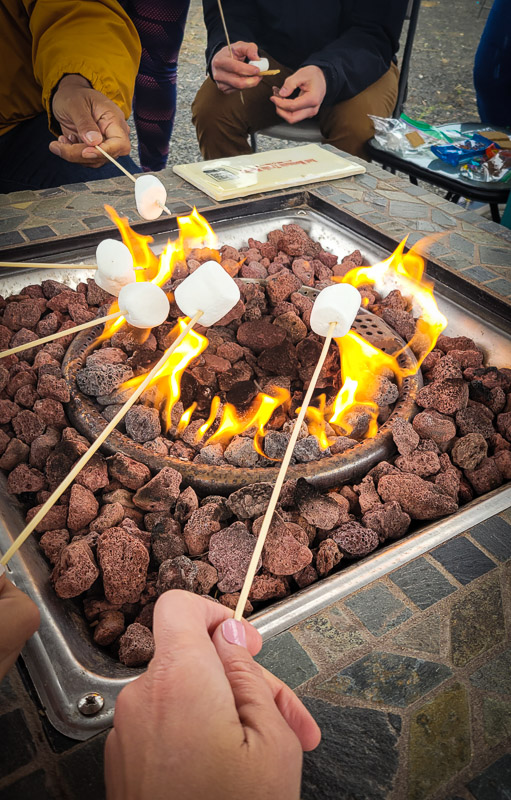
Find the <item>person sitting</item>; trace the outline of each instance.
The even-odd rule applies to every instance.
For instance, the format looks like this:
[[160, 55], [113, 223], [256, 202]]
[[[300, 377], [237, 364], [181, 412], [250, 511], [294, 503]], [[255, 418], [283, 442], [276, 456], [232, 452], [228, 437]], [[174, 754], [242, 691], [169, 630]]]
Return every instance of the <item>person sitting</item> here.
[[[366, 157], [365, 144], [374, 132], [369, 114], [386, 117], [391, 115], [397, 99], [399, 75], [395, 57], [408, 0], [350, 0], [316, 0], [253, 0], [250, 4], [224, 0], [223, 6], [229, 37], [233, 43], [231, 58], [216, 0], [202, 0], [208, 36], [206, 56], [209, 76], [199, 90], [192, 106], [193, 116], [201, 152], [205, 160], [251, 153], [247, 134], [284, 121], [292, 124], [311, 117], [317, 118], [324, 142], [362, 158]], [[262, 57], [268, 58], [270, 69], [281, 70], [277, 76], [260, 76], [258, 68], [247, 63]]]
[[[114, 177], [120, 172], [93, 147], [99, 143], [112, 157], [126, 156], [130, 151], [129, 128], [127, 124], [141, 52], [138, 35], [129, 17], [116, 0], [90, 0], [84, 3], [61, 0], [5, 0], [0, 5], [0, 29], [3, 33], [0, 58], [0, 192], [47, 188], [69, 183]], [[133, 161], [120, 159], [130, 171], [139, 171]]]

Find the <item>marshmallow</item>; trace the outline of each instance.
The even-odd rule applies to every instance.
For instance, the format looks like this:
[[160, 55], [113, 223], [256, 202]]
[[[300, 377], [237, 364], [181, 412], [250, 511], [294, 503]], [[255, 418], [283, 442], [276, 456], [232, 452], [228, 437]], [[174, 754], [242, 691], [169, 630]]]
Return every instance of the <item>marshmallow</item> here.
[[174, 299], [181, 311], [187, 316], [193, 317], [200, 309], [203, 313], [198, 324], [207, 327], [222, 319], [238, 302], [240, 298], [240, 291], [236, 283], [222, 267], [215, 261], [209, 261], [204, 263], [186, 278], [175, 290]]
[[327, 336], [330, 323], [337, 322], [333, 334], [333, 338], [341, 338], [348, 333], [360, 307], [362, 298], [358, 290], [349, 284], [336, 283], [322, 290], [317, 296], [312, 309], [310, 319], [310, 324], [313, 331], [323, 337]]
[[132, 283], [136, 281], [136, 276], [133, 265], [133, 258], [127, 246], [121, 242], [113, 239], [105, 239], [97, 246], [96, 255], [97, 270], [95, 276], [95, 280], [98, 286], [110, 294], [117, 296], [123, 286]]
[[140, 216], [147, 220], [154, 220], [160, 217], [162, 213], [163, 207], [166, 203], [167, 193], [165, 188], [161, 181], [155, 176], [151, 174], [146, 174], [137, 178], [135, 184], [135, 197], [137, 209]]
[[263, 59], [249, 61], [249, 65], [250, 64], [257, 67], [261, 72], [266, 71], [269, 69], [269, 60], [266, 58], [261, 58]]
[[119, 293], [118, 300], [119, 308], [128, 323], [136, 328], [150, 328], [158, 326], [166, 321], [170, 308], [169, 301], [164, 291], [156, 284], [149, 282], [138, 282], [125, 285]]

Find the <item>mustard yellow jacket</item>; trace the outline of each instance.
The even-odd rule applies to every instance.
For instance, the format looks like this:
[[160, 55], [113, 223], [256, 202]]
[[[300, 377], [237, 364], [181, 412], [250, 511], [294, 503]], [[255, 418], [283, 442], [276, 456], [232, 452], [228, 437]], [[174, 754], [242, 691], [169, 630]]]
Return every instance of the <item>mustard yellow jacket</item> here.
[[52, 128], [50, 103], [53, 91], [64, 74], [79, 73], [89, 81], [93, 87], [107, 96], [121, 108], [126, 118], [130, 113], [135, 78], [138, 70], [141, 51], [139, 37], [131, 20], [116, 0], [0, 0], [0, 136], [17, 124], [44, 111], [48, 113], [50, 127]]

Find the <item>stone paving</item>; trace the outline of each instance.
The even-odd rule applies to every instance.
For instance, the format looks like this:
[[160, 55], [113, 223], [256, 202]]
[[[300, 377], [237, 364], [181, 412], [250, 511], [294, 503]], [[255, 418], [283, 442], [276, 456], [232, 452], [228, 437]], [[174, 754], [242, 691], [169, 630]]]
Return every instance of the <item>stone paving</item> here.
[[[345, 800], [509, 800], [511, 773], [511, 515], [509, 511], [480, 524], [270, 640], [264, 647], [259, 659], [301, 695], [321, 725], [324, 739], [318, 750], [304, 758], [303, 800], [334, 798]], [[490, 292], [498, 300], [511, 298], [511, 232], [369, 164], [367, 174], [307, 188], [309, 192], [398, 241], [408, 232], [413, 243], [427, 233], [444, 233], [431, 247], [436, 262]], [[0, 800], [100, 800], [105, 796], [102, 780], [102, 751], [105, 733], [82, 745], [56, 733], [29, 694], [30, 682], [25, 673], [13, 671], [0, 687]], [[106, 231], [112, 227], [102, 205], [108, 201], [134, 222], [132, 186], [127, 178], [0, 196], [0, 246], [2, 259], [15, 260], [26, 245], [86, 231]], [[169, 206], [173, 213], [188, 212], [195, 204], [201, 211], [220, 207], [168, 170], [161, 175], [169, 190]]]

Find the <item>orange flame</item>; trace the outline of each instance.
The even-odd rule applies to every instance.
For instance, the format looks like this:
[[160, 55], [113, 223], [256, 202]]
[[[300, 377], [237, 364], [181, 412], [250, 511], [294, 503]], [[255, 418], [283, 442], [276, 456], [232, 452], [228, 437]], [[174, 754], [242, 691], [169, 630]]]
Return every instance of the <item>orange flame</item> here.
[[[164, 400], [164, 412], [167, 430], [171, 424], [171, 413], [174, 406], [179, 400], [181, 392], [181, 376], [190, 363], [205, 350], [208, 345], [208, 340], [192, 328], [155, 376], [151, 385], [157, 386], [159, 393], [158, 401]], [[135, 388], [145, 379], [147, 373], [130, 379], [121, 385], [121, 390]], [[176, 338], [185, 328], [190, 319], [181, 317], [172, 332]]]
[[208, 438], [207, 444], [218, 442], [225, 443], [231, 440], [234, 436], [255, 428], [254, 447], [260, 455], [265, 455], [262, 448], [262, 440], [265, 434], [265, 428], [275, 410], [289, 400], [290, 396], [289, 391], [275, 385], [272, 389], [276, 396], [272, 396], [262, 393], [258, 394], [250, 408], [245, 414], [239, 415], [235, 407], [228, 403], [224, 406], [221, 419], [218, 427], [214, 434]]
[[[323, 392], [318, 398], [319, 404], [317, 408], [311, 405], [308, 408], [306, 412], [306, 421], [308, 426], [309, 434], [314, 435], [318, 441], [319, 445], [322, 450], [326, 450], [330, 446], [331, 442], [328, 438], [325, 430], [326, 422], [325, 414], [326, 404], [326, 396]], [[300, 413], [300, 408], [296, 408], [296, 413]]]
[[158, 271], [158, 259], [148, 245], [153, 241], [153, 237], [139, 234], [131, 228], [126, 217], [120, 217], [113, 207], [105, 204], [105, 209], [114, 223], [118, 228], [121, 234], [123, 242], [128, 248], [133, 258], [134, 266], [143, 268], [135, 271], [137, 281], [143, 281], [151, 279]]

